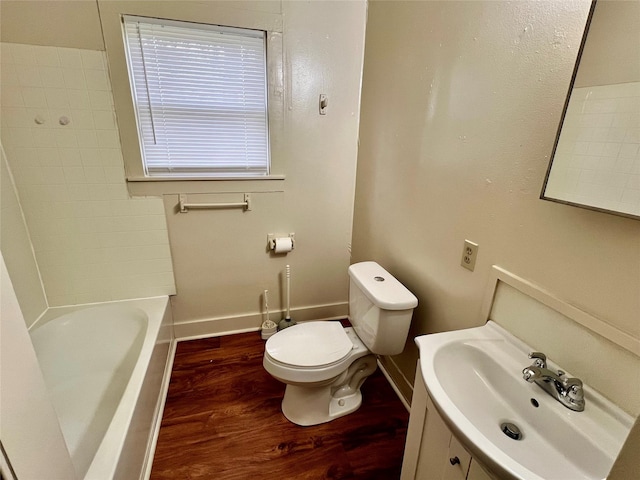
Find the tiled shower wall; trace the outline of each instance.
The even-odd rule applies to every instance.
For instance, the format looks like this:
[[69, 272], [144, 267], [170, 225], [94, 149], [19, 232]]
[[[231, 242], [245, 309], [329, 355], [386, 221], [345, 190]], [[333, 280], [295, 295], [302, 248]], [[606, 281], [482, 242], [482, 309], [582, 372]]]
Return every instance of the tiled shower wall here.
[[594, 205], [606, 208], [640, 216], [640, 81], [620, 84], [574, 88], [553, 162], [553, 175], [547, 186], [546, 195], [582, 204]]
[[4, 152], [0, 148], [0, 246], [25, 322], [29, 328], [47, 308], [46, 299], [35, 258], [31, 247], [31, 243], [24, 218], [8, 167]]
[[122, 158], [110, 84], [104, 52], [87, 50], [2, 43], [0, 52], [2, 141], [25, 215], [50, 306], [114, 300], [176, 293], [162, 200], [157, 198], [129, 198], [125, 182]]

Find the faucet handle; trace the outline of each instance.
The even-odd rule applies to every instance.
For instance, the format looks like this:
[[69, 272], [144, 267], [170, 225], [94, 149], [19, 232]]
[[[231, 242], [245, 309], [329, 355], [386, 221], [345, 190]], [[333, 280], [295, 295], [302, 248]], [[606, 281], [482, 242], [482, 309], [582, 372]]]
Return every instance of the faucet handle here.
[[562, 383], [566, 390], [568, 391], [574, 389], [578, 389], [582, 390], [583, 386], [583, 382], [579, 379], [575, 378], [566, 377], [562, 379]]
[[583, 411], [585, 406], [584, 392], [582, 383], [579, 379], [571, 378], [568, 383], [569, 383], [568, 387], [566, 390], [566, 396], [568, 399], [569, 404], [573, 405], [575, 410], [579, 411]]
[[546, 368], [546, 356], [544, 353], [540, 352], [530, 352], [528, 356], [531, 359], [535, 359], [534, 361], [534, 365], [540, 368]]

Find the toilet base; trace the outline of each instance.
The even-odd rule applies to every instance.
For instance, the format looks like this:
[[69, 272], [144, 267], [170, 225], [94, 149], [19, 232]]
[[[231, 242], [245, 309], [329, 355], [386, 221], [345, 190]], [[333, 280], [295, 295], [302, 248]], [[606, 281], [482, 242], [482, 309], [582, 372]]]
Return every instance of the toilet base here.
[[301, 426], [308, 426], [321, 424], [349, 414], [357, 410], [362, 403], [361, 385], [377, 368], [376, 358], [373, 354], [355, 360], [350, 367], [331, 384], [323, 386], [303, 386], [287, 384], [282, 404], [282, 411], [285, 417], [291, 422]]

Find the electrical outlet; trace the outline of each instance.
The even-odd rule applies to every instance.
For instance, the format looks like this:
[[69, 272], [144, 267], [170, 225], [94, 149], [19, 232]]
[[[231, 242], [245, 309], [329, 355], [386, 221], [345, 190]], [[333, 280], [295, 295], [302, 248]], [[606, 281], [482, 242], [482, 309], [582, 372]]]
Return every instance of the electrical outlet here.
[[479, 245], [475, 243], [465, 239], [464, 244], [461, 260], [461, 266], [471, 271], [474, 271]]

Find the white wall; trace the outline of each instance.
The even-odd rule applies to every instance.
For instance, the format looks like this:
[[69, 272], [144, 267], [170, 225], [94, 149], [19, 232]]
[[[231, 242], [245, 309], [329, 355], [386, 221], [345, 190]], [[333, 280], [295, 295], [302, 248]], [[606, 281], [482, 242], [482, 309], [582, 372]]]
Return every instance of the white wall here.
[[[2, 97], [1, 102], [2, 140], [31, 236], [49, 305], [53, 306], [169, 294], [175, 291], [163, 204], [160, 199], [130, 199], [126, 190], [121, 152], [104, 52], [81, 49], [2, 43], [1, 62]], [[70, 123], [62, 126], [58, 120], [66, 116]]]
[[[418, 296], [420, 303], [413, 320], [412, 335], [477, 326], [481, 321], [480, 308], [491, 265], [496, 264], [547, 289], [556, 296], [640, 339], [640, 248], [640, 222], [540, 200], [540, 194], [590, 2], [431, 2], [370, 2], [367, 30], [353, 242], [353, 260], [374, 259], [387, 268]], [[477, 265], [473, 274], [459, 266], [464, 238], [480, 243]], [[413, 379], [417, 352], [410, 340], [403, 355], [392, 358], [402, 374]]]

